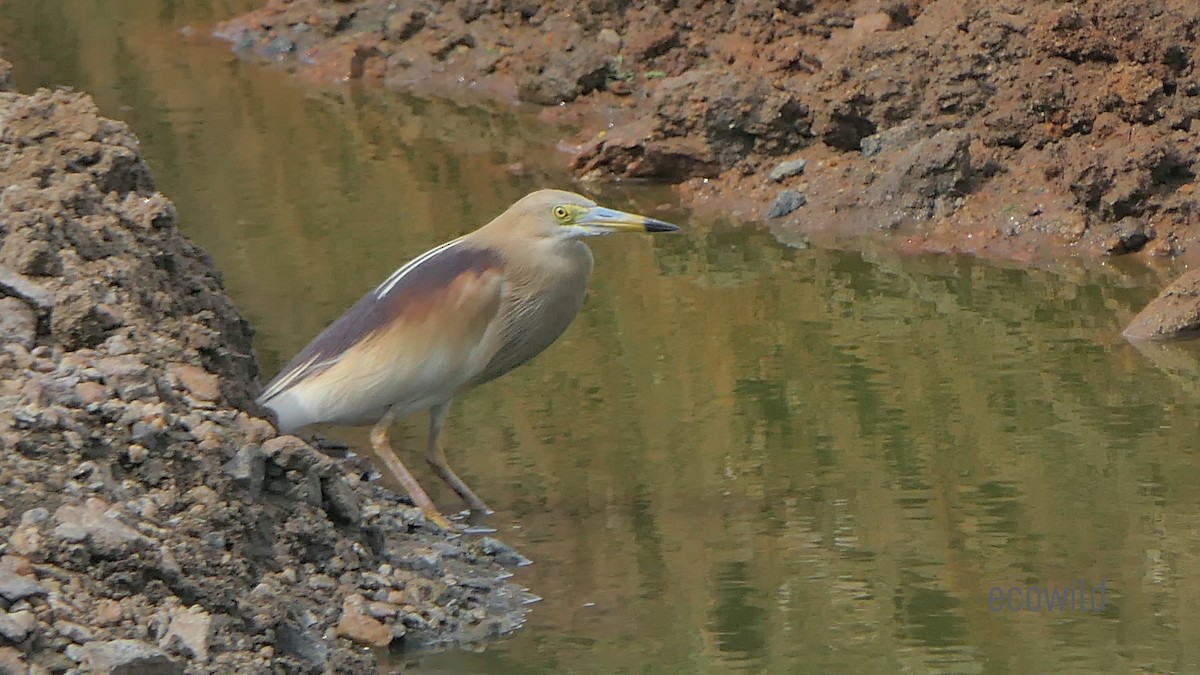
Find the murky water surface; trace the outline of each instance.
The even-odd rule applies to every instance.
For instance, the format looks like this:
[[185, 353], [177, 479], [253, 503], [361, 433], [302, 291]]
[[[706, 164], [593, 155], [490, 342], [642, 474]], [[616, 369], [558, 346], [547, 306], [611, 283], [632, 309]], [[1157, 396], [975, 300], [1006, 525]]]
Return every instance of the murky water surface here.
[[[754, 226], [699, 221], [657, 206], [671, 198], [661, 189], [605, 189], [605, 201], [682, 221], [687, 231], [672, 237], [614, 237], [593, 242], [598, 268], [586, 308], [565, 337], [533, 364], [460, 400], [448, 433], [452, 462], [499, 512], [490, 522], [534, 561], [518, 578], [543, 597], [522, 633], [477, 652], [398, 657], [395, 662], [425, 673], [1194, 672], [1200, 669], [1200, 383], [1200, 351], [1186, 344], [1140, 352], [1117, 338], [1120, 327], [1154, 292], [1156, 277], [1127, 270], [1057, 273], [1006, 269], [966, 259], [921, 258], [789, 248]], [[104, 112], [131, 123], [164, 190], [178, 204], [181, 226], [213, 255], [238, 303], [259, 327], [258, 349], [268, 375], [351, 302], [413, 254], [482, 223], [533, 187], [568, 184], [548, 143], [556, 134], [510, 113], [383, 93], [306, 86], [281, 71], [235, 61], [223, 46], [177, 33], [249, 7], [249, 0], [2, 1], [0, 40], [23, 89], [59, 83], [93, 92]], [[425, 420], [411, 418], [397, 435], [417, 459]], [[412, 461], [439, 503], [452, 510], [459, 502]], [[503, 167], [523, 161], [532, 175], [514, 178]], [[361, 431], [338, 435], [361, 443]]]

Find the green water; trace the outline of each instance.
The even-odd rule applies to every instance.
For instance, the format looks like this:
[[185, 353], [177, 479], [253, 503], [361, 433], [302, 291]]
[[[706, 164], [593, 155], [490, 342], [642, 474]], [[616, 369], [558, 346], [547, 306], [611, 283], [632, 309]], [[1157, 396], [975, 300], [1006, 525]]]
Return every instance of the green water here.
[[[564, 337], [536, 362], [457, 401], [447, 433], [450, 460], [498, 513], [489, 522], [535, 562], [517, 577], [542, 597], [523, 631], [480, 652], [393, 656], [392, 664], [414, 673], [858, 673], [1200, 672], [1200, 417], [1200, 351], [1186, 344], [1139, 351], [1119, 339], [1120, 328], [1156, 291], [1164, 275], [1117, 264], [1021, 271], [969, 259], [789, 248], [757, 225], [697, 220], [673, 208], [669, 190], [606, 186], [603, 201], [683, 223], [686, 232], [670, 237], [614, 237], [593, 242], [598, 268], [584, 312]], [[254, 3], [156, 0], [29, 2], [0, 1], [0, 42], [22, 89], [60, 83], [92, 92], [103, 111], [132, 125], [163, 191], [178, 205], [181, 226], [213, 255], [240, 307], [258, 326], [258, 352], [268, 375], [351, 302], [410, 256], [480, 224], [533, 187], [570, 185], [552, 146], [557, 134], [526, 115], [358, 89], [306, 85], [278, 69], [237, 62], [222, 45], [176, 32], [234, 14]], [[407, 419], [396, 442], [418, 457], [425, 420]], [[418, 476], [444, 509], [460, 507], [453, 495], [413, 461]], [[1049, 611], [1037, 591], [1076, 591], [1072, 609]], [[504, 170], [514, 160], [527, 165], [524, 177]], [[362, 431], [330, 430], [358, 444]]]

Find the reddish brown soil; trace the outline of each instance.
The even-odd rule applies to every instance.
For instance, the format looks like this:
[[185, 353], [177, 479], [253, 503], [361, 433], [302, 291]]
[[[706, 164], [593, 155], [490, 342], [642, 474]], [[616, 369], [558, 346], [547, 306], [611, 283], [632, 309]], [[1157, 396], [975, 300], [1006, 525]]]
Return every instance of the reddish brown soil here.
[[[547, 108], [546, 118], [577, 120], [585, 130], [563, 144], [579, 177], [648, 179], [676, 183], [686, 206], [770, 223], [785, 236], [836, 236], [886, 230], [911, 250], [963, 251], [1026, 260], [1064, 251], [1172, 256], [1194, 248], [1200, 234], [1194, 196], [1198, 137], [1192, 121], [1200, 115], [1199, 4], [1193, 0], [896, 0], [745, 0], [737, 2], [614, 0], [460, 0], [442, 3], [417, 0], [273, 0], [266, 8], [219, 26], [218, 33], [242, 50], [298, 64], [313, 77], [375, 79], [391, 87], [479, 93]], [[772, 181], [772, 170], [795, 158], [808, 161], [804, 171]], [[769, 215], [789, 200], [794, 211], [773, 218]]]

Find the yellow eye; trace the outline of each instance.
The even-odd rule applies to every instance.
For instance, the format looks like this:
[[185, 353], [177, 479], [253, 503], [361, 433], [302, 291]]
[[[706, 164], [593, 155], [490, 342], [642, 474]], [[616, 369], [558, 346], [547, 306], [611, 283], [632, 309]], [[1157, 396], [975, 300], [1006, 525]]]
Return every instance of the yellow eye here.
[[553, 208], [552, 212], [554, 217], [559, 220], [565, 220], [569, 217], [568, 209], [565, 207], [560, 205]]

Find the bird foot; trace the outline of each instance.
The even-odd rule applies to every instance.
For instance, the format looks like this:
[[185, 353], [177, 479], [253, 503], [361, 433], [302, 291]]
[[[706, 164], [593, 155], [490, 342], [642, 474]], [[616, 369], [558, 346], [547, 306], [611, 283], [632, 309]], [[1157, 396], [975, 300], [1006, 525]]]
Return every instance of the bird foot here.
[[453, 533], [458, 533], [462, 531], [461, 527], [452, 522], [437, 510], [425, 509], [423, 507], [422, 511], [427, 521], [448, 532]]

